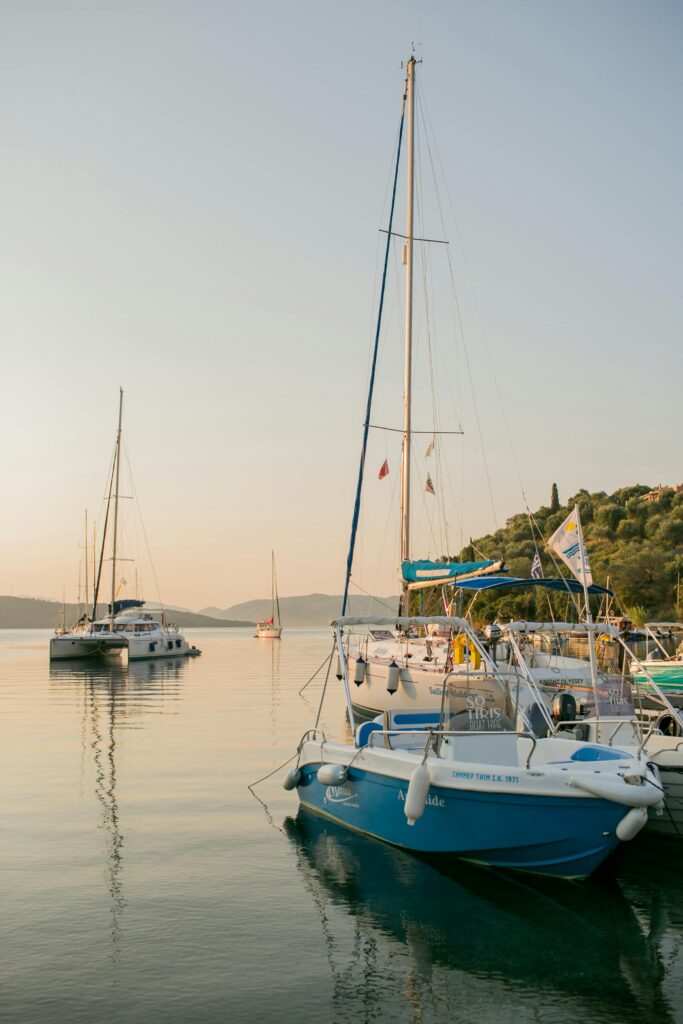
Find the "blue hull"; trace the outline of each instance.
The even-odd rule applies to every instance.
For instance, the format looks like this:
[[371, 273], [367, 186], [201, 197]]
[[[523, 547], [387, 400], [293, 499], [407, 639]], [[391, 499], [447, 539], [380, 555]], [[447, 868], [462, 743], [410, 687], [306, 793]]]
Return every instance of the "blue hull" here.
[[532, 795], [458, 791], [432, 786], [423, 816], [414, 826], [408, 825], [403, 809], [408, 783], [352, 767], [343, 786], [327, 787], [317, 781], [318, 764], [303, 767], [298, 793], [303, 805], [362, 833], [417, 853], [454, 856], [501, 869], [513, 869], [567, 878], [587, 878], [617, 846], [616, 827], [628, 809], [600, 799], [536, 797]]

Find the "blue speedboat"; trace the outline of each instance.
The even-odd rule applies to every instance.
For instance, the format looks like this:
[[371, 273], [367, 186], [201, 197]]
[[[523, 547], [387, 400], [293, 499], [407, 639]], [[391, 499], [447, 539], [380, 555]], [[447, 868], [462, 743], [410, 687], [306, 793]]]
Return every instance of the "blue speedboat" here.
[[[514, 869], [567, 878], [586, 878], [609, 856], [619, 841], [633, 838], [647, 822], [647, 808], [661, 804], [662, 792], [657, 771], [632, 753], [606, 746], [553, 737], [538, 739], [531, 731], [517, 732], [505, 714], [489, 707], [474, 688], [463, 711], [459, 701], [451, 711], [446, 684], [441, 711], [399, 708], [355, 726], [343, 630], [362, 624], [390, 625], [407, 630], [434, 624], [450, 628], [454, 636], [465, 635], [474, 649], [480, 643], [466, 620], [443, 616], [434, 618], [408, 617], [386, 620], [345, 617], [333, 623], [354, 742], [329, 741], [318, 729], [307, 733], [300, 744], [296, 766], [286, 775], [285, 788], [296, 789], [303, 805], [357, 831], [419, 854], [454, 856], [501, 869]], [[506, 680], [494, 678], [504, 691]]]
[[[512, 697], [507, 683], [465, 619], [448, 616], [425, 617], [406, 614], [423, 586], [462, 577], [502, 571], [504, 563], [484, 562], [452, 565], [410, 560], [410, 512], [413, 245], [415, 58], [408, 61], [385, 259], [341, 616], [334, 624], [338, 676], [344, 687], [353, 741], [331, 741], [317, 729], [306, 734], [299, 745], [296, 765], [286, 774], [285, 789], [297, 789], [301, 804], [354, 830], [417, 853], [461, 857], [480, 864], [572, 878], [587, 877], [608, 856], [620, 840], [632, 838], [647, 822], [647, 807], [661, 803], [662, 793], [657, 772], [630, 752], [556, 737], [537, 738], [528, 726], [519, 734], [511, 721]], [[408, 129], [407, 204], [404, 262], [406, 269], [406, 311], [403, 438], [401, 468], [401, 561], [403, 573], [400, 615], [382, 620], [346, 616], [361, 500], [388, 261], [404, 118]], [[373, 658], [349, 642], [347, 629], [375, 625]], [[435, 697], [428, 707], [406, 697], [426, 689]], [[408, 648], [415, 631], [423, 631], [424, 642], [419, 651]], [[377, 716], [356, 726], [356, 707]], [[430, 474], [425, 489], [436, 495]]]

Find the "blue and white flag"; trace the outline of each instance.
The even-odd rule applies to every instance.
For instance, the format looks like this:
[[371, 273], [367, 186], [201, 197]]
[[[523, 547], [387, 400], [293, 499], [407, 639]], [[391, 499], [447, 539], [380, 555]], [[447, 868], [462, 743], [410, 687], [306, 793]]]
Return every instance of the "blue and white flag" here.
[[592, 585], [593, 579], [582, 534], [579, 510], [577, 505], [567, 518], [550, 538], [547, 545], [549, 549], [557, 554], [568, 567], [574, 576], [586, 586]]
[[531, 568], [530, 577], [534, 579], [539, 579], [543, 578], [543, 573], [541, 561], [540, 556], [538, 551], [536, 551], [532, 564]]

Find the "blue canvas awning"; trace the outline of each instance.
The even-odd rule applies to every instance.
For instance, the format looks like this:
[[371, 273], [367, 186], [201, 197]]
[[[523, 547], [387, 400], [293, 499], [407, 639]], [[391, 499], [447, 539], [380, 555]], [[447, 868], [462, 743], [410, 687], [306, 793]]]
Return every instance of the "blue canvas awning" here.
[[[113, 614], [117, 614], [122, 611], [127, 609], [143, 607], [146, 601], [133, 599], [119, 599], [114, 602]], [[108, 606], [109, 613], [112, 614], [112, 608], [111, 603]]]
[[[540, 587], [547, 590], [583, 594], [583, 584], [573, 578], [526, 578], [483, 576], [455, 582], [455, 586], [460, 589], [474, 591], [484, 591], [510, 589], [515, 590], [533, 587]], [[588, 588], [588, 593], [592, 595], [606, 595], [613, 596], [613, 591], [593, 583]]]

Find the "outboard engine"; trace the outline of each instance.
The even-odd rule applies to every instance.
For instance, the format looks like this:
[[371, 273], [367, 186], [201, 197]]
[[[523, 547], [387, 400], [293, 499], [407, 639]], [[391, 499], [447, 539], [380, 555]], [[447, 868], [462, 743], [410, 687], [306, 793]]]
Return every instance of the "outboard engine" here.
[[494, 662], [497, 661], [497, 646], [502, 636], [502, 628], [497, 624], [488, 624], [484, 629], [484, 634], [489, 643], [489, 647], [492, 658]]
[[681, 735], [681, 724], [677, 717], [668, 712], [661, 715], [656, 724], [656, 728], [665, 736], [677, 737]]
[[577, 704], [576, 700], [572, 694], [567, 692], [562, 692], [554, 695], [551, 707], [551, 716], [554, 723], [575, 721], [577, 717]]

